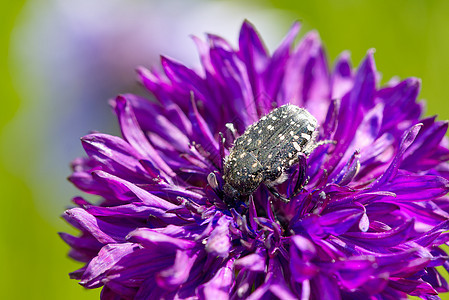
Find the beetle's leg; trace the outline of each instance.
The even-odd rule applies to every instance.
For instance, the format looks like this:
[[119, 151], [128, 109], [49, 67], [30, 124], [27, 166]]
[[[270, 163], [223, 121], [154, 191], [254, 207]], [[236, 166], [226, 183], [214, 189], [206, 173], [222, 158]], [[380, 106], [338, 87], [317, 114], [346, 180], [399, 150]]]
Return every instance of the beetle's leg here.
[[305, 185], [307, 181], [306, 173], [307, 167], [307, 162], [306, 157], [304, 153], [299, 153], [298, 158], [298, 179], [297, 179], [293, 193], [289, 198], [290, 199], [296, 195], [302, 190]]
[[287, 203], [291, 200], [290, 199], [283, 196], [277, 191], [274, 187], [270, 186], [267, 185], [268, 190], [276, 197], [286, 203]]
[[294, 189], [292, 193], [289, 197], [286, 197], [282, 195], [272, 186], [266, 185], [269, 191], [276, 197], [286, 203], [287, 203], [295, 196], [300, 192], [301, 192], [307, 182], [307, 178], [306, 174], [307, 168], [307, 164], [306, 155], [303, 153], [299, 153], [298, 156], [298, 176]]

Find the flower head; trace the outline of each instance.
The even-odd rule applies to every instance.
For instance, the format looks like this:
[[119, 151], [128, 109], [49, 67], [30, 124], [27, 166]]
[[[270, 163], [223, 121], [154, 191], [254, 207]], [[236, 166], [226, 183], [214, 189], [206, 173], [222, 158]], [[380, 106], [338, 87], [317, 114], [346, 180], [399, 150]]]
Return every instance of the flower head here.
[[[79, 197], [74, 198], [75, 207], [66, 211], [63, 217], [82, 232], [78, 238], [62, 232], [61, 237], [72, 247], [70, 256], [86, 265], [70, 275], [87, 288], [103, 287], [101, 299], [213, 299], [403, 299], [410, 295], [429, 297], [448, 290], [447, 284], [435, 267], [448, 267], [446, 253], [438, 247], [448, 241], [449, 177], [447, 140], [443, 137], [449, 124], [430, 118], [421, 119], [423, 104], [416, 101], [421, 82], [414, 78], [391, 82], [380, 88], [371, 50], [356, 70], [352, 70], [347, 53], [342, 53], [331, 72], [317, 33], [308, 33], [292, 51], [292, 45], [300, 26], [295, 23], [274, 54], [269, 54], [253, 26], [246, 21], [242, 26], [237, 50], [219, 36], [207, 35], [207, 43], [194, 37], [201, 59], [201, 70], [193, 70], [168, 58], [162, 57], [163, 72], [139, 68], [138, 73], [141, 81], [154, 97], [150, 100], [134, 95], [121, 95], [111, 102], [122, 130], [122, 138], [95, 132], [81, 139], [88, 157], [74, 160], [70, 180], [82, 191], [102, 197], [98, 205]], [[289, 203], [280, 202], [263, 183], [248, 197], [230, 206], [223, 193], [223, 162], [237, 137], [243, 134], [246, 128], [277, 107], [288, 103], [307, 109], [318, 121], [318, 141], [332, 141], [318, 146], [307, 158], [306, 183], [298, 194], [293, 191], [300, 175], [293, 166], [287, 179], [276, 187], [280, 194], [292, 197]]]

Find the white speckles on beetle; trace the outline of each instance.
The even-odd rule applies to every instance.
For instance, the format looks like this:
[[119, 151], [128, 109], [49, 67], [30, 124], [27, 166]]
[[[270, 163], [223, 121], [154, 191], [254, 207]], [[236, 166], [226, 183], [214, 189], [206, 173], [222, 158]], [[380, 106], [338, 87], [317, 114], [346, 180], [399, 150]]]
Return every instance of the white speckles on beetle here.
[[307, 140], [310, 140], [311, 136], [310, 135], [305, 133], [301, 133], [301, 137]]
[[223, 191], [225, 195], [225, 201], [229, 204], [234, 203], [239, 197], [251, 195], [262, 182], [274, 193], [273, 186], [281, 183], [287, 179], [287, 169], [298, 163], [300, 155], [308, 155], [316, 146], [315, 140], [317, 121], [308, 111], [293, 105], [283, 105], [264, 116], [257, 122], [248, 127], [246, 131], [239, 137], [236, 144], [230, 150], [229, 157], [238, 158], [235, 162], [230, 163], [230, 159], [225, 159], [223, 169], [223, 176], [224, 180]]
[[297, 142], [294, 142], [292, 143], [294, 147], [298, 152], [301, 151], [301, 148]]

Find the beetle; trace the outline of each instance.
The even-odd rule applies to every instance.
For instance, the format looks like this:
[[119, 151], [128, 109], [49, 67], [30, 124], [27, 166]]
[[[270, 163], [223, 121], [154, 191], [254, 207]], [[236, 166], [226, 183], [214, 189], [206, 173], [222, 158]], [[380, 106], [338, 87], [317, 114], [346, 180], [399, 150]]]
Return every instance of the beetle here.
[[223, 167], [223, 191], [228, 203], [241, 197], [251, 195], [263, 182], [271, 193], [286, 202], [290, 201], [272, 187], [285, 181], [288, 177], [286, 171], [295, 164], [299, 162], [299, 176], [295, 189], [296, 193], [304, 182], [306, 167], [306, 157], [318, 145], [315, 140], [317, 135], [317, 120], [306, 109], [290, 104], [286, 104], [275, 109], [247, 128], [243, 134], [237, 138], [227, 157], [225, 157]]

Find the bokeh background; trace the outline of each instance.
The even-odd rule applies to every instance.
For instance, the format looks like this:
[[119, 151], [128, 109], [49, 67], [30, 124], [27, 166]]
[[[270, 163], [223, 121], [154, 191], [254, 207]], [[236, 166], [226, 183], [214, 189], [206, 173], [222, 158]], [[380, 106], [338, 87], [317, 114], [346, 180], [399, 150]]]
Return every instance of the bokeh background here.
[[235, 44], [241, 23], [245, 17], [255, 24], [270, 49], [274, 49], [293, 21], [299, 20], [303, 23], [302, 34], [313, 29], [319, 32], [331, 62], [344, 50], [350, 51], [354, 66], [358, 65], [368, 49], [375, 48], [377, 69], [381, 72], [383, 84], [395, 76], [402, 78], [413, 76], [421, 78], [423, 83], [420, 98], [427, 101], [427, 115], [438, 114], [440, 119], [449, 119], [449, 1], [403, 0], [340, 1], [336, 0], [302, 1], [266, 0], [262, 1], [142, 0], [18, 0], [0, 2], [0, 196], [0, 299], [98, 299], [99, 290], [86, 291], [66, 275], [81, 265], [67, 258], [68, 247], [58, 238], [57, 231], [75, 232], [59, 217], [63, 210], [70, 205], [70, 198], [78, 193], [65, 178], [70, 174], [69, 161], [83, 152], [78, 138], [92, 130], [118, 134], [115, 120], [106, 100], [121, 92], [143, 92], [135, 82], [134, 66], [158, 66], [160, 53], [175, 58], [190, 66], [199, 64], [189, 33], [202, 37], [205, 31], [222, 35]]

